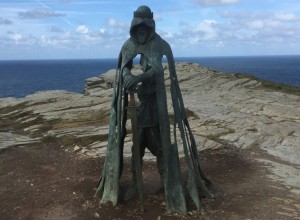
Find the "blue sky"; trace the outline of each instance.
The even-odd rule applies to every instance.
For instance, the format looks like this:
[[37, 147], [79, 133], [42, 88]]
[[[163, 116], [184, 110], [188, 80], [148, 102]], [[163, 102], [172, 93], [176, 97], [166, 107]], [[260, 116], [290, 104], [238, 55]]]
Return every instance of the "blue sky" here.
[[285, 55], [300, 54], [300, 0], [294, 0], [171, 0], [134, 1], [129, 0], [23, 0], [0, 0], [0, 60], [15, 59], [59, 59], [82, 58], [116, 58], [123, 43], [129, 36], [129, 28], [133, 13], [139, 5], [148, 5], [153, 11], [156, 23], [156, 30], [171, 46], [175, 57], [207, 56], [271, 55]]

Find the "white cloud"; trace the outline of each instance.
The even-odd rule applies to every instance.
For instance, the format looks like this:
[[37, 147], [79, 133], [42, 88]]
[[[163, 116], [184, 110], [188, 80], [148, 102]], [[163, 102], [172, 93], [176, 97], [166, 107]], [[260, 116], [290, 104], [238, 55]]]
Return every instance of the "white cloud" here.
[[19, 33], [14, 33], [10, 32], [8, 35], [8, 38], [14, 42], [15, 44], [19, 44], [20, 40], [22, 39], [22, 35]]
[[34, 9], [36, 10], [32, 10], [21, 12], [18, 13], [19, 17], [23, 19], [36, 19], [52, 17], [62, 17], [66, 15], [63, 13], [61, 13], [55, 12], [49, 9]]
[[162, 18], [161, 14], [157, 13], [155, 13], [154, 16], [154, 20], [157, 21], [161, 21], [162, 19]]
[[196, 23], [181, 23], [181, 24], [183, 28], [180, 38], [186, 38], [190, 39], [188, 40], [191, 44], [195, 44], [202, 41], [213, 41], [217, 39], [218, 35], [217, 22], [214, 20], [203, 20], [203, 21]]
[[281, 21], [300, 21], [300, 17], [295, 15], [294, 13], [275, 13], [274, 18]]
[[29, 46], [33, 45], [37, 42], [35, 37], [31, 35], [25, 35], [19, 32], [15, 32], [9, 31], [5, 34], [7, 35], [0, 35], [1, 41], [2, 39], [2, 44], [1, 46], [9, 48], [16, 46], [20, 48], [24, 47], [25, 48]]
[[220, 15], [225, 19], [219, 27], [224, 36], [228, 36], [228, 41], [231, 37], [232, 40], [237, 39], [237, 41], [242, 40], [246, 40], [259, 43], [271, 43], [272, 41], [276, 42], [285, 40], [291, 42], [295, 42], [299, 39], [300, 31], [297, 24], [296, 26], [294, 22], [300, 22], [299, 17], [292, 13], [261, 12], [247, 11], [241, 11], [237, 12], [233, 11], [229, 11], [223, 12]]
[[[185, 56], [189, 56], [189, 53], [197, 54], [198, 52], [206, 54], [203, 50], [209, 49], [212, 54], [216, 54], [219, 51], [224, 51], [235, 54], [244, 54], [251, 50], [255, 55], [255, 51], [259, 51], [260, 54], [264, 54], [265, 48], [282, 48], [286, 51], [289, 50], [293, 51], [297, 50], [290, 45], [297, 45], [297, 42], [300, 42], [300, 19], [296, 14], [287, 12], [285, 13], [278, 13], [269, 11], [233, 10], [221, 11], [219, 8], [218, 12], [220, 16], [215, 19], [201, 19], [201, 17], [188, 20], [183, 20], [179, 22], [179, 28], [175, 33], [173, 38], [167, 38], [168, 29], [160, 35], [166, 38], [170, 44], [175, 45], [176, 50], [180, 50]], [[278, 54], [283, 53], [278, 50]]]
[[71, 34], [70, 32], [66, 31], [66, 32], [53, 36], [41, 35], [39, 38], [37, 44], [38, 42], [39, 46], [46, 47], [46, 48], [49, 46], [57, 48], [65, 48], [69, 47], [74, 43], [74, 39]]
[[108, 26], [112, 27], [116, 27], [118, 24], [117, 20], [113, 18], [109, 18], [107, 22]]
[[204, 21], [200, 23], [196, 26], [194, 31], [199, 33], [203, 35], [202, 36], [203, 40], [211, 40], [215, 38], [216, 38], [217, 34], [217, 30], [215, 28], [215, 24], [216, 26], [217, 22], [213, 20], [204, 20]]
[[264, 27], [265, 26], [265, 22], [262, 20], [252, 20], [254, 21], [249, 21], [248, 23], [248, 27], [252, 29], [260, 29]]
[[67, 31], [61, 34], [56, 37], [57, 39], [64, 43], [68, 43], [71, 42], [72, 38], [72, 36], [70, 32]]
[[107, 25], [112, 28], [129, 28], [129, 24], [126, 24], [117, 20], [114, 18], [109, 18], [107, 21]]
[[101, 37], [102, 36], [96, 33], [92, 33], [92, 34], [85, 35], [83, 36], [84, 38], [84, 44], [88, 44], [88, 45], [100, 43], [103, 41], [103, 38]]
[[79, 25], [76, 29], [77, 34], [78, 33], [85, 34], [89, 33], [89, 28], [87, 26], [83, 25]]
[[219, 5], [234, 4], [239, 2], [241, 0], [193, 0], [202, 5]]

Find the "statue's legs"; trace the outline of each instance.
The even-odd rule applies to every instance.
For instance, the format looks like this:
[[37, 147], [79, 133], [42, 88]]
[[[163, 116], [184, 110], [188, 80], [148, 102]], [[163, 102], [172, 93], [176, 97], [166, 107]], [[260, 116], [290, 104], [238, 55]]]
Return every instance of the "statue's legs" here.
[[[157, 125], [153, 127], [147, 127], [141, 128], [139, 133], [140, 147], [140, 154], [141, 162], [140, 160], [141, 165], [143, 163], [142, 159], [145, 153], [146, 146], [148, 148], [151, 153], [155, 156], [156, 156], [157, 162], [157, 167], [161, 182], [161, 186], [163, 186], [163, 154], [161, 144], [160, 134], [158, 125]], [[132, 146], [131, 153], [132, 151], [131, 164], [132, 180], [132, 184], [125, 194], [124, 199], [127, 200], [133, 197], [135, 194], [137, 190], [136, 185], [137, 177], [135, 169], [135, 155], [133, 147]]]
[[146, 141], [147, 141], [146, 146], [153, 155], [156, 156], [157, 166], [158, 172], [160, 176], [162, 185], [163, 185], [163, 153], [161, 145], [161, 140], [159, 126], [157, 125], [154, 127], [152, 127], [146, 128], [145, 133], [146, 133], [145, 137]]

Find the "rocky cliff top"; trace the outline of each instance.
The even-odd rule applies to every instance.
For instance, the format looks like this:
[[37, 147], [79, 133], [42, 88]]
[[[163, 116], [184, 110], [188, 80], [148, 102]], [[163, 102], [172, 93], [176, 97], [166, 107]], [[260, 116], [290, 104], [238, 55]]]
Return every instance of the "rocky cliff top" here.
[[[225, 74], [193, 63], [176, 63], [176, 68], [181, 89], [190, 123], [197, 142], [199, 151], [206, 150], [212, 150], [224, 148], [255, 149], [261, 150], [263, 156], [258, 157], [257, 161], [264, 163], [274, 173], [273, 177], [279, 179], [298, 193], [300, 193], [300, 107], [300, 89], [278, 85], [259, 80], [252, 77], [240, 74]], [[76, 151], [79, 155], [95, 157], [105, 155], [108, 132], [108, 117], [111, 106], [112, 87], [115, 70], [111, 70], [106, 73], [97, 77], [87, 79], [84, 94], [75, 93], [64, 91], [51, 91], [39, 92], [20, 99], [12, 98], [6, 98], [0, 99], [0, 149], [16, 146], [33, 145], [51, 141], [56, 141], [67, 150]], [[125, 146], [124, 155], [130, 157], [131, 135], [127, 136]], [[167, 90], [169, 86], [167, 66], [164, 64]], [[148, 152], [144, 158], [148, 159], [154, 159]]]

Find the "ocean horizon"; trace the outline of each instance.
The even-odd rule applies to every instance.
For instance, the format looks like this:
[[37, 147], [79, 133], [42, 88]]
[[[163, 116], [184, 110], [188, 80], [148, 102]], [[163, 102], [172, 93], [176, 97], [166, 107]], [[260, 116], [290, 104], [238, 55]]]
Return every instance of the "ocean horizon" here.
[[[9, 97], [21, 98], [39, 91], [54, 90], [65, 90], [73, 92], [82, 93], [84, 88], [85, 80], [88, 78], [101, 75], [111, 69], [115, 69], [117, 65], [117, 58], [108, 58], [104, 59], [71, 59], [27, 60], [0, 60], [0, 98]], [[203, 66], [217, 70], [228, 74], [237, 73], [249, 74], [258, 78], [291, 86], [300, 87], [300, 55], [275, 55], [273, 56], [229, 56], [207, 57], [179, 57], [175, 58], [175, 62], [188, 62], [197, 63]]]

